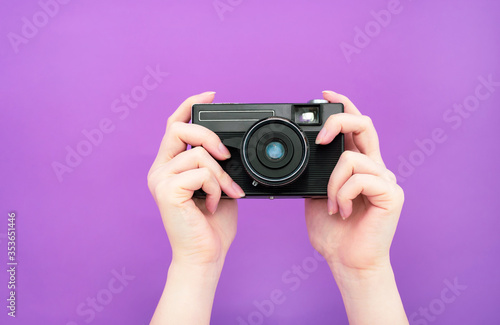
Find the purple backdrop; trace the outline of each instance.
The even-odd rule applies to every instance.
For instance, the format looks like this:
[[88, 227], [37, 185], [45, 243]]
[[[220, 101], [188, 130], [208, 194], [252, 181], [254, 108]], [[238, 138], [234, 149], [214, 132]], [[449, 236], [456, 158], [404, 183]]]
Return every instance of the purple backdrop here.
[[[392, 249], [392, 259], [402, 298], [412, 324], [500, 324], [499, 233], [500, 228], [498, 191], [500, 99], [500, 2], [487, 0], [281, 1], [244, 0], [108, 1], [1, 1], [0, 84], [1, 157], [0, 284], [1, 324], [148, 324], [162, 291], [171, 254], [161, 218], [147, 188], [146, 177], [164, 131], [166, 119], [188, 95], [215, 89], [217, 102], [301, 102], [320, 97], [325, 88], [347, 94], [364, 114], [372, 117], [380, 135], [383, 154], [388, 166], [397, 174], [406, 194], [406, 202]], [[241, 200], [238, 233], [227, 259], [215, 299], [213, 324], [347, 324], [340, 295], [326, 263], [316, 260], [306, 234], [302, 200]], [[8, 213], [16, 214], [16, 318], [7, 315], [10, 296], [7, 246]], [[274, 290], [284, 291], [285, 302], [259, 312], [261, 302], [268, 299]], [[303, 279], [291, 272], [295, 264], [308, 270]]]

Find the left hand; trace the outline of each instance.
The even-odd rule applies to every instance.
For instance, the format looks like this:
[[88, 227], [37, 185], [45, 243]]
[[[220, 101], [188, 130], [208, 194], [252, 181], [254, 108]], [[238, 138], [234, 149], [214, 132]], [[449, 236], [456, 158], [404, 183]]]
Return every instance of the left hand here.
[[381, 268], [390, 265], [389, 252], [404, 200], [403, 190], [397, 185], [395, 175], [385, 167], [380, 152], [377, 133], [369, 117], [363, 116], [350, 100], [345, 96], [331, 92], [324, 92], [324, 98], [331, 102], [340, 102], [344, 104], [345, 113], [332, 115], [326, 122], [317, 139], [318, 144], [328, 144], [340, 133], [344, 133], [346, 150], [341, 156], [339, 161], [331, 175], [328, 185], [328, 199], [307, 199], [305, 203], [305, 213], [309, 237], [313, 246], [327, 261], [334, 272], [343, 272], [347, 270], [361, 271]]
[[[229, 152], [214, 132], [202, 126], [188, 123], [191, 117], [191, 108], [194, 103], [211, 103], [215, 93], [207, 92], [187, 98], [168, 119], [166, 131], [157, 156], [148, 174], [148, 185], [158, 205], [172, 249], [172, 264], [203, 266], [215, 265], [221, 271], [228, 250], [236, 234], [237, 222], [237, 203], [235, 199], [245, 195], [241, 189], [221, 167], [215, 159], [223, 160], [228, 158]], [[192, 198], [194, 191], [201, 188], [207, 192], [206, 200]], [[233, 199], [221, 199], [221, 188]], [[187, 145], [194, 146], [191, 150], [186, 150]]]

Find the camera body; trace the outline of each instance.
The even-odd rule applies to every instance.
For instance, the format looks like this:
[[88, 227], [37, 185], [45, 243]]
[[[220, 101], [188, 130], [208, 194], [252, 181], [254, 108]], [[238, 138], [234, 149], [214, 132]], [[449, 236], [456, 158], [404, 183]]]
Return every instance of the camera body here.
[[[344, 136], [340, 133], [329, 145], [315, 145], [316, 137], [330, 115], [344, 112], [343, 104], [323, 101], [312, 101], [308, 103], [293, 104], [287, 103], [271, 104], [195, 104], [192, 108], [192, 123], [201, 125], [215, 132], [231, 153], [231, 158], [218, 163], [245, 192], [246, 197], [265, 198], [299, 197], [310, 198], [326, 197], [329, 178], [344, 149]], [[204, 197], [205, 193], [200, 190], [195, 192], [194, 197]]]

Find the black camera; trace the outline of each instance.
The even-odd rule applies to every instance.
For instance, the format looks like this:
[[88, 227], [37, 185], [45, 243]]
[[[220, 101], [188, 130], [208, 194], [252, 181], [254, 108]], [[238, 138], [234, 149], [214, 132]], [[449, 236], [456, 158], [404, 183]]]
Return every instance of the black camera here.
[[[344, 149], [344, 134], [339, 134], [329, 145], [315, 145], [316, 137], [330, 115], [342, 113], [344, 109], [342, 103], [331, 103], [321, 100], [314, 100], [306, 104], [195, 104], [192, 108], [192, 123], [201, 125], [215, 132], [230, 151], [232, 158], [218, 162], [222, 167], [245, 192], [247, 197], [267, 197], [272, 199], [276, 197], [326, 197], [329, 178]], [[195, 197], [202, 197], [206, 195], [201, 190], [195, 192]]]

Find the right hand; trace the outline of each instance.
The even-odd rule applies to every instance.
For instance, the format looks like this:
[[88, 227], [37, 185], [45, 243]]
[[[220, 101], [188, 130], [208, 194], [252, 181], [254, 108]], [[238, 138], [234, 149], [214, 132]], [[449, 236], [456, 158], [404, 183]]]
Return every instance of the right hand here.
[[334, 271], [352, 270], [359, 271], [378, 269], [390, 266], [390, 247], [396, 230], [404, 199], [403, 190], [397, 184], [395, 175], [385, 167], [380, 151], [378, 136], [371, 119], [363, 115], [347, 97], [327, 90], [323, 95], [329, 102], [344, 103], [345, 113], [335, 114], [329, 117], [318, 137], [318, 142], [322, 145], [330, 143], [339, 133], [344, 133], [346, 150], [341, 156], [331, 175], [328, 185], [328, 204], [326, 199], [306, 199], [306, 221], [312, 245], [325, 257]]
[[[188, 123], [191, 117], [191, 106], [196, 103], [209, 103], [213, 101], [214, 92], [207, 92], [187, 98], [168, 119], [166, 131], [156, 158], [148, 174], [148, 186], [159, 208], [172, 249], [172, 263], [199, 266], [216, 266], [221, 269], [228, 250], [236, 234], [237, 222], [237, 204], [235, 199], [245, 195], [243, 191], [220, 166], [215, 159], [224, 160], [230, 157], [229, 151], [214, 132], [202, 126]], [[193, 192], [201, 188], [207, 193], [206, 199], [193, 199]], [[222, 189], [231, 199], [220, 200]], [[186, 151], [188, 144], [195, 148]]]

